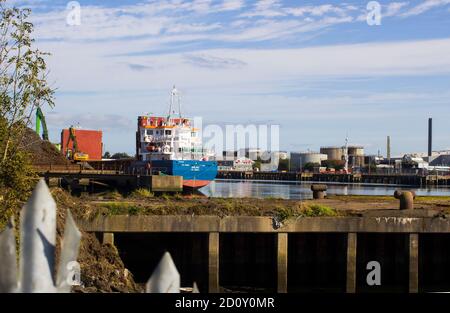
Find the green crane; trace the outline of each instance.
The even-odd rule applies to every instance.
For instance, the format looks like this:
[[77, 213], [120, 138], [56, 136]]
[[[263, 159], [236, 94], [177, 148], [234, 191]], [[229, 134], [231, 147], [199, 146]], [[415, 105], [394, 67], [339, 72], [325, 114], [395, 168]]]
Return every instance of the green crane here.
[[47, 141], [49, 140], [48, 131], [45, 119], [45, 117], [40, 107], [39, 106], [36, 110], [36, 121], [35, 125], [36, 129], [36, 133], [40, 136], [40, 132], [41, 124], [42, 124], [43, 131], [42, 135], [42, 139]]

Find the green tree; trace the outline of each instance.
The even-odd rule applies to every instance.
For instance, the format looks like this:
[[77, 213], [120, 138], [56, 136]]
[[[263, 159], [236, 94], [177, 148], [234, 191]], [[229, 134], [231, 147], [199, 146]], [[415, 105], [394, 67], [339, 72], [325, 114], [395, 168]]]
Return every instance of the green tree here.
[[121, 152], [120, 153], [116, 153], [111, 156], [112, 159], [123, 159], [130, 158], [132, 157], [127, 154], [128, 153]]
[[325, 160], [321, 162], [323, 163], [322, 164], [328, 168], [328, 169], [332, 169], [339, 170], [343, 169], [345, 165], [345, 161], [337, 160]]
[[36, 108], [46, 105], [54, 106], [53, 97], [54, 91], [47, 83], [48, 72], [44, 58], [48, 54], [33, 48], [34, 39], [32, 38], [33, 26], [29, 21], [30, 10], [7, 6], [5, 0], [0, 0], [0, 145], [0, 225], [10, 214], [19, 201], [24, 200], [34, 181], [33, 171], [29, 163], [28, 156], [24, 148], [26, 144], [23, 140], [26, 129], [30, 124]]
[[287, 171], [291, 170], [289, 168], [290, 160], [288, 159], [280, 159], [279, 162], [278, 170], [281, 171]]
[[309, 162], [310, 163], [306, 163], [303, 168], [304, 170], [313, 171], [315, 167], [320, 167], [320, 164], [319, 163], [315, 163]]

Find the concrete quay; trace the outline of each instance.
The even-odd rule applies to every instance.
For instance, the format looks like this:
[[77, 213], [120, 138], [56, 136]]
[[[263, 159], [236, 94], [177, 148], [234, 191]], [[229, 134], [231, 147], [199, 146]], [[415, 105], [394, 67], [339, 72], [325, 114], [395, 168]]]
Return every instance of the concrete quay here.
[[[113, 216], [99, 217], [90, 221], [82, 220], [76, 221], [84, 231], [97, 233], [106, 243], [115, 244], [125, 264], [138, 279], [148, 277], [148, 265], [155, 264], [163, 251], [170, 251], [186, 285], [196, 281], [201, 292], [217, 292], [229, 289], [249, 288], [253, 291], [294, 292], [407, 292], [450, 291], [450, 219], [442, 217], [403, 217], [399, 216], [337, 217], [313, 217], [282, 221], [280, 225], [270, 217], [236, 216], [219, 217], [215, 216]], [[367, 264], [372, 261], [380, 262], [381, 270], [381, 285], [369, 286], [366, 282]]]

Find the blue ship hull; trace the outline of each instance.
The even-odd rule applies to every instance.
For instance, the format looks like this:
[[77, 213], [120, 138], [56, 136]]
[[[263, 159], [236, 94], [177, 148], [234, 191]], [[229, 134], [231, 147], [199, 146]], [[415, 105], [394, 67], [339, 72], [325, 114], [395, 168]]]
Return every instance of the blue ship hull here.
[[198, 189], [207, 185], [217, 177], [218, 165], [216, 161], [183, 160], [154, 160], [149, 162], [151, 163], [152, 172], [159, 171], [167, 175], [178, 176], [183, 176], [183, 187], [191, 189]]

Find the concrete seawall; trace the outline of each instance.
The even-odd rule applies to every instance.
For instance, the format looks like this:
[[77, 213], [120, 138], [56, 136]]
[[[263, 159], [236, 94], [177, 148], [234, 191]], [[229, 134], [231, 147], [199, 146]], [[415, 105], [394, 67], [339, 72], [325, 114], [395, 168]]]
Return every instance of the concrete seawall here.
[[[450, 290], [450, 255], [448, 247], [450, 243], [450, 219], [438, 217], [315, 217], [284, 221], [280, 225], [269, 217], [229, 216], [221, 218], [216, 216], [107, 216], [88, 221], [79, 220], [78, 225], [85, 231], [98, 233], [105, 242], [116, 244], [125, 263], [137, 277], [148, 275], [148, 266], [156, 263], [161, 253], [168, 250], [172, 253], [186, 285], [197, 280], [202, 292], [218, 292], [223, 287], [247, 286], [259, 290], [283, 292], [324, 291], [343, 292], [409, 292]], [[366, 282], [367, 264], [371, 261], [380, 262], [382, 270], [382, 285], [369, 287]]]

